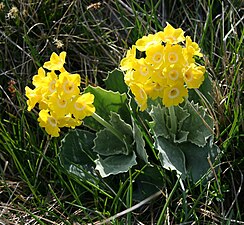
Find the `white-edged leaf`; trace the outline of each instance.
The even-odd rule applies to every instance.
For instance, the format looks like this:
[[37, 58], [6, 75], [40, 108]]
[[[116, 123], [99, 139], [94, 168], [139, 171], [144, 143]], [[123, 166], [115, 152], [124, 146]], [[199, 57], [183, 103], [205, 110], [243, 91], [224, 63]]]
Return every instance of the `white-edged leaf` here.
[[96, 168], [95, 169], [99, 171], [99, 172], [102, 177], [106, 177], [110, 175], [115, 175], [121, 173], [126, 172], [133, 166], [137, 164], [136, 160], [136, 156], [134, 152], [133, 152], [129, 155], [118, 155], [110, 156], [103, 159], [99, 155], [97, 160], [95, 160], [96, 166]]

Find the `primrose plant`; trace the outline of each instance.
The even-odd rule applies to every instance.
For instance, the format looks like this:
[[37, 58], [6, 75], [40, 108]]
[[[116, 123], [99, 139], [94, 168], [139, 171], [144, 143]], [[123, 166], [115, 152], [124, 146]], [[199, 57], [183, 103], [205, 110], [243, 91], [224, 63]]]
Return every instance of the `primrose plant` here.
[[[38, 71], [38, 75], [33, 77], [34, 90], [26, 87], [27, 104], [30, 111], [38, 102], [40, 111], [38, 120], [41, 127], [45, 128], [46, 132], [52, 136], [59, 136], [61, 127], [77, 128], [69, 131], [62, 140], [61, 145], [60, 160], [65, 169], [85, 180], [95, 181], [97, 177], [106, 177], [126, 172], [132, 169], [152, 168], [161, 167], [176, 172], [181, 179], [189, 178], [195, 182], [205, 176], [210, 169], [209, 163], [214, 161], [219, 151], [218, 147], [213, 143], [214, 135], [214, 124], [213, 119], [203, 105], [202, 100], [206, 101], [207, 97], [197, 89], [205, 82], [206, 70], [200, 63], [203, 56], [197, 43], [188, 36], [184, 36], [184, 31], [180, 28], [176, 29], [168, 23], [163, 31], [141, 37], [128, 51], [120, 63], [120, 68], [110, 72], [105, 82], [106, 88], [88, 86], [80, 94], [80, 76], [76, 74], [71, 74], [64, 69], [66, 52], [62, 52], [59, 56], [55, 52], [51, 56], [50, 61], [45, 63]], [[59, 76], [55, 72], [59, 70]]]

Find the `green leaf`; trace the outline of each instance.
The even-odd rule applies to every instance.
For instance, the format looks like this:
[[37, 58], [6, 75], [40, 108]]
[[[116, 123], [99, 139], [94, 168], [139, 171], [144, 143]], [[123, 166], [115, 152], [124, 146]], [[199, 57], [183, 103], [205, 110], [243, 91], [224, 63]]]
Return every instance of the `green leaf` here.
[[112, 133], [106, 128], [97, 132], [97, 135], [94, 141], [95, 144], [93, 150], [99, 154], [105, 156], [115, 155], [122, 154], [128, 154], [128, 151], [126, 147], [125, 143], [120, 140]]
[[174, 107], [175, 111], [175, 114], [177, 118], [178, 122], [178, 131], [181, 131], [182, 130], [182, 126], [184, 122], [190, 115], [188, 111], [184, 109], [180, 106], [176, 106]]
[[67, 171], [85, 180], [89, 180], [93, 182], [94, 180], [94, 165], [95, 167], [94, 161], [95, 157], [96, 157], [92, 151], [92, 148], [94, 144], [93, 141], [96, 135], [87, 131], [81, 130], [75, 129], [77, 130], [72, 130], [62, 139], [61, 143], [60, 152], [60, 156], [59, 156], [61, 164]]
[[186, 168], [185, 161], [185, 157], [183, 153], [179, 147], [175, 144], [163, 137], [157, 137], [156, 140], [155, 144], [155, 148], [159, 151], [159, 158], [161, 163], [164, 168], [170, 170], [174, 170], [184, 179], [186, 175]]
[[174, 143], [179, 143], [187, 141], [188, 131], [181, 130], [182, 125], [188, 116], [189, 118], [189, 113], [181, 107], [179, 106], [174, 107], [175, 114], [177, 121], [176, 120], [177, 126], [177, 133], [172, 133], [171, 128], [171, 117], [169, 111], [169, 109], [160, 105], [156, 105], [158, 106], [152, 106], [152, 109], [150, 113], [153, 119], [153, 124], [152, 122], [154, 132], [156, 137], [162, 136], [163, 137], [167, 139], [171, 139]]
[[121, 134], [122, 135], [122, 139], [126, 141], [124, 142], [128, 144], [128, 145], [132, 144], [134, 140], [133, 139], [133, 134], [131, 125], [127, 124], [124, 120], [121, 119], [120, 115], [114, 112], [111, 112], [111, 117], [110, 122], [114, 129], [118, 130]]
[[104, 80], [106, 87], [108, 90], [117, 91], [120, 93], [126, 93], [128, 90], [128, 88], [124, 81], [124, 75], [122, 71], [117, 69], [116, 69], [111, 72], [109, 72], [107, 78]]
[[133, 152], [129, 155], [116, 155], [107, 157], [104, 159], [102, 159], [99, 155], [97, 160], [95, 160], [96, 166], [96, 168], [95, 169], [99, 171], [99, 172], [102, 177], [106, 177], [110, 175], [115, 175], [121, 173], [126, 172], [133, 166], [137, 164], [136, 160], [136, 156], [134, 152]]
[[139, 158], [143, 160], [146, 163], [148, 163], [148, 157], [145, 147], [145, 142], [143, 138], [143, 135], [137, 124], [136, 124], [134, 120], [133, 121], [133, 134], [136, 145], [136, 152]]
[[213, 144], [212, 140], [213, 138], [212, 137], [208, 139], [208, 143], [203, 147], [199, 147], [191, 143], [185, 143], [180, 145], [180, 149], [184, 152], [186, 159], [186, 166], [188, 173], [194, 182], [197, 182], [200, 178], [206, 174], [206, 173], [210, 168], [209, 161], [208, 163], [208, 158], [209, 156], [212, 163], [214, 162], [216, 157], [220, 151], [217, 145]]
[[101, 155], [106, 156], [122, 154], [128, 155], [133, 149], [133, 141], [134, 143], [132, 129], [130, 125], [126, 123], [121, 119], [120, 115], [114, 112], [111, 112], [111, 116], [110, 123], [116, 131], [117, 130], [121, 135], [121, 139], [114, 135], [110, 130], [106, 128], [98, 132], [94, 141], [95, 145], [94, 146], [94, 151], [100, 154]]
[[150, 114], [153, 119], [153, 129], [156, 137], [162, 136], [163, 137], [168, 139], [169, 137], [170, 139], [170, 135], [169, 131], [167, 123], [166, 125], [167, 116], [168, 118], [167, 111], [168, 111], [166, 107], [163, 107], [163, 108], [159, 105], [155, 106], [153, 106], [151, 111]]
[[189, 132], [188, 137], [187, 139], [192, 143], [202, 147], [207, 143], [207, 139], [212, 135], [213, 135], [213, 127], [214, 129], [213, 119], [207, 114], [205, 109], [201, 106], [199, 108], [199, 105], [192, 102], [187, 102], [184, 108], [187, 109], [187, 110], [190, 115], [191, 116], [187, 117], [182, 126], [182, 130], [188, 131]]
[[[101, 116], [104, 120], [109, 121], [110, 119], [110, 113], [112, 112], [116, 112], [120, 114], [122, 118], [126, 121], [130, 120], [130, 116], [128, 111], [126, 107], [126, 101], [127, 99], [126, 94], [121, 94], [118, 92], [108, 91], [99, 87], [93, 87], [89, 86], [85, 89], [85, 93], [89, 92], [92, 93], [95, 97], [94, 101], [94, 105], [96, 109], [96, 113]], [[84, 120], [85, 125], [86, 125], [96, 130], [99, 130], [104, 128], [103, 126], [91, 117], [86, 117]]]

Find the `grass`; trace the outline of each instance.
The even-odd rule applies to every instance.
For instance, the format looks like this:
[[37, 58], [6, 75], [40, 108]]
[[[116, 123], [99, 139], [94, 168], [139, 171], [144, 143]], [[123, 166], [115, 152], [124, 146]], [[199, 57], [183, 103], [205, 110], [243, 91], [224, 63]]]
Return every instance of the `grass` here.
[[[196, 1], [176, 0], [162, 1], [158, 0], [140, 1], [105, 1], [93, 6], [91, 1], [33, 1], [29, 3], [22, 1], [12, 1], [4, 0], [5, 7], [0, 10], [0, 171], [0, 222], [6, 224], [90, 224], [112, 218], [110, 224], [244, 224], [243, 189], [244, 154], [243, 149], [244, 124], [243, 119], [243, 44], [244, 33], [243, 24], [243, 3], [239, 1], [202, 0]], [[107, 73], [117, 67], [126, 50], [141, 36], [163, 29], [166, 20], [176, 27], [180, 27], [200, 45], [205, 56], [204, 60], [209, 74], [213, 82], [214, 92], [211, 109], [215, 117], [216, 129], [216, 142], [220, 148], [222, 157], [214, 177], [206, 182], [179, 184], [175, 175], [159, 168], [164, 185], [158, 188], [162, 192], [152, 194], [150, 199], [135, 201], [132, 194], [134, 190], [133, 181], [141, 171], [131, 172], [112, 179], [100, 180], [99, 186], [84, 181], [66, 172], [61, 166], [58, 158], [60, 139], [50, 139], [37, 124], [37, 112], [28, 112], [26, 108], [26, 99], [24, 95], [24, 87], [30, 85], [32, 76], [36, 74], [38, 67], [44, 63], [53, 51], [58, 52], [65, 50], [68, 54], [66, 68], [82, 75], [82, 88], [89, 84], [102, 86]], [[13, 18], [8, 13], [14, 5], [19, 10]], [[57, 39], [64, 45], [59, 48]]]

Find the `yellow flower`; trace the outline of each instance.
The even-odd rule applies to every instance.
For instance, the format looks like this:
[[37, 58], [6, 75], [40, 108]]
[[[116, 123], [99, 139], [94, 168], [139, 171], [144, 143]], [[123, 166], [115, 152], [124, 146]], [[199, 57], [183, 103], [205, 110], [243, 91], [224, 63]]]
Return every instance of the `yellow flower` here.
[[45, 71], [41, 66], [38, 70], [38, 74], [33, 76], [33, 82], [32, 82], [35, 87], [42, 87], [43, 85], [43, 81], [46, 76], [46, 72]]
[[52, 72], [48, 72], [46, 77], [37, 81], [36, 79], [36, 85], [39, 87], [41, 87], [43, 96], [45, 98], [49, 98], [50, 95], [56, 91], [56, 82], [58, 81], [58, 77], [54, 71], [50, 71]]
[[52, 54], [50, 58], [50, 61], [44, 63], [43, 67], [49, 70], [61, 70], [59, 71], [63, 72], [66, 70], [63, 68], [64, 62], [65, 64], [66, 52], [65, 53], [64, 51], [59, 54], [61, 55], [57, 55], [54, 51]]
[[63, 117], [68, 114], [72, 110], [70, 98], [68, 98], [64, 95], [60, 95], [57, 91], [50, 96], [50, 97], [48, 101], [48, 106], [50, 110], [51, 111], [59, 118]]
[[138, 83], [132, 83], [130, 86], [130, 88], [132, 92], [135, 97], [135, 99], [140, 108], [141, 111], [144, 111], [147, 107], [147, 95], [144, 89], [143, 90], [143, 85], [142, 85]]
[[86, 93], [77, 97], [74, 101], [74, 103], [72, 113], [76, 119], [81, 120], [87, 116], [91, 116], [95, 111], [95, 108], [93, 104], [94, 100], [94, 95], [90, 93]]
[[196, 42], [193, 42], [189, 36], [186, 36], [186, 42], [185, 53], [189, 59], [193, 57], [195, 55], [200, 56], [198, 57], [202, 57], [203, 56], [201, 52], [200, 54], [200, 50], [201, 50], [199, 46]]
[[202, 83], [204, 79], [205, 67], [203, 66], [196, 66], [195, 64], [191, 64], [191, 65], [186, 71], [184, 75], [184, 80], [188, 88], [199, 88]]
[[164, 68], [163, 71], [164, 77], [165, 77], [167, 81], [166, 81], [168, 85], [172, 85], [177, 82], [181, 82], [182, 84], [184, 83], [183, 76], [183, 70], [182, 66], [181, 66], [177, 64], [173, 64], [171, 65], [170, 65]]
[[[65, 62], [66, 52], [61, 52], [58, 56], [55, 52], [50, 56], [50, 61], [45, 63], [43, 67], [51, 71], [46, 73], [46, 72], [41, 66], [38, 70], [38, 74], [33, 77], [32, 82], [35, 87], [34, 91], [28, 87], [25, 88], [26, 95], [28, 99], [27, 102], [29, 112], [38, 102], [40, 111], [38, 121], [41, 127], [44, 127], [47, 133], [58, 138], [61, 127], [69, 127], [74, 128], [77, 126], [81, 125], [82, 121], [81, 121], [84, 117], [92, 115], [95, 111], [95, 107], [93, 105], [94, 99], [94, 95], [88, 93], [81, 95], [79, 87], [81, 82], [81, 78], [79, 74], [70, 74], [62, 67]], [[55, 70], [59, 70], [60, 74], [56, 75]]]
[[166, 77], [165, 77], [162, 69], [157, 69], [153, 71], [152, 76], [151, 78], [152, 82], [157, 83], [161, 86], [165, 86], [167, 84], [167, 80]]
[[59, 75], [59, 78], [57, 82], [57, 90], [60, 95], [66, 95], [67, 98], [70, 97], [74, 96], [79, 95], [80, 91], [79, 87], [81, 82], [81, 78], [79, 74], [71, 74], [67, 72], [64, 72]]
[[49, 114], [49, 110], [42, 110], [39, 112], [39, 116], [38, 121], [40, 126], [45, 128], [46, 132], [50, 135], [54, 137], [58, 137], [59, 135], [60, 130], [58, 124], [58, 120], [53, 116]]
[[185, 39], [184, 35], [184, 31], [180, 28], [176, 29], [168, 23], [167, 22], [167, 26], [165, 27], [163, 32], [161, 31], [157, 33], [157, 34], [163, 42], [171, 44], [176, 44], [180, 42], [183, 42]]
[[144, 36], [136, 41], [136, 48], [140, 51], [146, 51], [151, 45], [160, 44], [162, 41], [158, 35], [149, 34], [148, 36]]
[[120, 65], [120, 69], [123, 71], [130, 69], [134, 68], [133, 67], [134, 62], [136, 59], [136, 48], [134, 44], [132, 47], [132, 48], [127, 51], [126, 57], [121, 60]]
[[131, 69], [127, 71], [124, 76], [124, 80], [127, 85], [130, 86], [130, 85], [134, 80], [133, 76], [134, 72], [135, 71]]
[[66, 115], [65, 117], [59, 118], [58, 123], [60, 128], [61, 127], [69, 127], [73, 129], [77, 126], [79, 126], [83, 123], [82, 122], [81, 120], [76, 120], [78, 119], [73, 118], [71, 114]]
[[[38, 93], [39, 97], [38, 103], [39, 101], [39, 107], [42, 109], [47, 108], [46, 104], [47, 99], [51, 96], [50, 95], [56, 91], [56, 83], [58, 79], [58, 78], [54, 71], [48, 72], [47, 75], [45, 71], [41, 66], [38, 70], [38, 74], [33, 77], [33, 82], [32, 82], [35, 87], [36, 91], [34, 92]], [[30, 91], [26, 86], [28, 93], [30, 93]]]
[[164, 49], [164, 61], [166, 65], [178, 64], [179, 65], [183, 66], [185, 65], [185, 61], [182, 50], [182, 46], [178, 45], [179, 44], [175, 45], [167, 44], [166, 45]]
[[35, 88], [34, 90], [30, 89], [27, 85], [27, 87], [25, 87], [25, 94], [27, 97], [28, 98], [27, 103], [28, 107], [27, 110], [30, 111], [35, 107], [36, 103], [40, 102], [42, 98], [41, 89], [39, 88]]
[[143, 83], [145, 82], [151, 77], [153, 70], [152, 66], [149, 64], [147, 64], [144, 58], [142, 58], [137, 60], [134, 66], [134, 70], [135, 70], [133, 74], [133, 78], [136, 82]]
[[[128, 50], [125, 58], [120, 61], [121, 69], [127, 71], [124, 75], [124, 80], [131, 90], [134, 95], [136, 100], [142, 111], [146, 109], [147, 105], [147, 99], [150, 98], [153, 100], [157, 98], [162, 98], [163, 104], [167, 107], [180, 104], [188, 94], [187, 88], [198, 88], [204, 80], [205, 67], [196, 65], [194, 56], [202, 57], [202, 53], [200, 53], [200, 49], [197, 43], [193, 42], [189, 36], [185, 37], [184, 32], [180, 27], [176, 29], [168, 23], [164, 30], [154, 34], [150, 34], [137, 40], [135, 45], [132, 46], [132, 49]], [[135, 57], [137, 56], [142, 58]]]
[[147, 95], [153, 100], [157, 99], [158, 97], [163, 98], [163, 96], [165, 85], [162, 85], [158, 83], [151, 83], [149, 82], [144, 85], [144, 89]]
[[152, 64], [152, 66], [156, 69], [160, 67], [163, 63], [163, 57], [164, 47], [160, 42], [159, 44], [153, 45], [150, 46], [146, 51], [146, 62]]
[[183, 97], [186, 97], [188, 95], [188, 91], [187, 90], [182, 84], [183, 83], [175, 83], [174, 85], [166, 87], [164, 90], [163, 99], [163, 104], [167, 107], [174, 106], [172, 105], [176, 106], [183, 102], [184, 101]]

